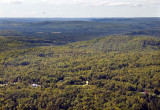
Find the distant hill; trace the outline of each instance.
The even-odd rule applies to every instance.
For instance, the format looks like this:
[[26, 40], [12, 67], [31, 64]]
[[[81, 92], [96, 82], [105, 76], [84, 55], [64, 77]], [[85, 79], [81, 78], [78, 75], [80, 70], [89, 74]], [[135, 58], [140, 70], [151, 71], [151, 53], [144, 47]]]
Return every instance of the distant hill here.
[[133, 51], [141, 51], [156, 50], [160, 50], [160, 39], [156, 38], [147, 37], [143, 36], [139, 37], [131, 36], [109, 36], [111, 37], [99, 38], [90, 41], [86, 41], [80, 42], [69, 44], [69, 45], [71, 48], [84, 49], [92, 50], [97, 51], [109, 51], [107, 52], [114, 51], [122, 52]]
[[[53, 42], [57, 42], [54, 44], [59, 45], [67, 44], [73, 42], [91, 40], [91, 39], [103, 37], [117, 34], [126, 35], [132, 35], [136, 36], [142, 35], [155, 37], [159, 37], [160, 35], [160, 18], [27, 18], [0, 18], [0, 36], [21, 36], [26, 37], [39, 38]], [[54, 33], [59, 32], [59, 35]]]
[[4, 36], [0, 36], [0, 52], [7, 51], [12, 51], [24, 49], [31, 48], [39, 46], [46, 46], [53, 45], [57, 42], [47, 41], [49, 40], [38, 39], [34, 38], [36, 39], [27, 38], [20, 36], [16, 37], [18, 36], [6, 36], [8, 37]]

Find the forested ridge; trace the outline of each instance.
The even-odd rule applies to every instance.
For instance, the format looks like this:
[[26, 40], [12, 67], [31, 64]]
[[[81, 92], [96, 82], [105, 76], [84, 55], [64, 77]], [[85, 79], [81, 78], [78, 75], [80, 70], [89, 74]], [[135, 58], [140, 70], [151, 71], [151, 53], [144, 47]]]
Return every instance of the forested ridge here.
[[116, 36], [110, 36], [101, 38], [97, 38], [92, 40], [72, 43], [62, 46], [56, 46], [50, 45], [50, 41], [44, 44], [44, 42], [39, 42], [40, 39], [36, 38], [34, 40], [38, 40], [38, 42], [28, 42], [28, 39], [21, 37], [21, 39], [17, 40], [16, 36], [1, 36], [0, 39], [0, 109], [5, 110], [14, 109], [23, 110], [27, 110], [29, 109], [34, 110], [38, 109], [43, 110], [72, 110], [89, 110], [87, 109], [100, 110], [159, 110], [160, 108], [160, 42], [159, 38], [144, 36], [128, 36], [118, 35]]
[[139, 36], [143, 35], [146, 36], [159, 37], [160, 35], [160, 18], [96, 18], [91, 18], [67, 19], [63, 18], [65, 19], [39, 18], [32, 18], [28, 19], [22, 18], [4, 18], [0, 18], [0, 36], [18, 36], [17, 39], [23, 41], [33, 43], [38, 43], [40, 42], [47, 46], [46, 42], [47, 43], [52, 43], [52, 45], [62, 45], [74, 42], [81, 41], [90, 40], [94, 38], [104, 37], [107, 36], [115, 34], [130, 35]]

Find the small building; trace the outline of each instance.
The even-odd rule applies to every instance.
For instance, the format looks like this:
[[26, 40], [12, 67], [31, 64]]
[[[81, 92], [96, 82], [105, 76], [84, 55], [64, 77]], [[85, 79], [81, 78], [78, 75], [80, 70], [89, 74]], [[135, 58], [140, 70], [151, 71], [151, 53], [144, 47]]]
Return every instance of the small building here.
[[88, 85], [88, 83], [90, 82], [86, 81], [86, 85]]
[[0, 86], [3, 86], [3, 84], [0, 84]]
[[38, 87], [38, 84], [31, 84], [31, 87]]
[[145, 95], [149, 93], [147, 91], [143, 91], [145, 92], [143, 92], [141, 93]]
[[53, 34], [61, 34], [63, 32], [50, 32]]

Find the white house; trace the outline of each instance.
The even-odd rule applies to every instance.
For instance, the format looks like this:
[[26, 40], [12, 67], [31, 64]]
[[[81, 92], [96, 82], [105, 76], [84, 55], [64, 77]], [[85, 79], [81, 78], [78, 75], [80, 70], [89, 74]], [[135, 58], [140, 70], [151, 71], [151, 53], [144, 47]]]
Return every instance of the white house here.
[[90, 82], [86, 81], [86, 85], [88, 85], [88, 83]]
[[31, 87], [38, 87], [38, 84], [31, 84]]

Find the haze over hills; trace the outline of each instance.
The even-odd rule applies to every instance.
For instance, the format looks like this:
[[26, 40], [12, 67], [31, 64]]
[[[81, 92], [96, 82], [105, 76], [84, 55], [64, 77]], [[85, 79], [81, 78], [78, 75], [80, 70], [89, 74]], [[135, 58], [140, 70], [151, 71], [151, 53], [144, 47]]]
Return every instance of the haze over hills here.
[[0, 22], [0, 35], [3, 36], [23, 36], [26, 38], [40, 38], [44, 40], [48, 40], [54, 44], [52, 45], [59, 45], [66, 44], [72, 42], [88, 40], [98, 37], [103, 37], [109, 35], [117, 34], [130, 35], [147, 35], [159, 37], [160, 29], [160, 18], [106, 18], [100, 19], [102, 18], [97, 19], [93, 18], [75, 19], [68, 18], [63, 20], [59, 18], [60, 19], [51, 19], [50, 17], [50, 20], [44, 18], [44, 19], [40, 18], [28, 19], [17, 18], [13, 19], [10, 18], [6, 19], [2, 19], [1, 17]]
[[118, 109], [127, 110], [156, 110], [160, 109], [160, 30], [160, 18], [109, 18], [97, 19], [93, 18], [87, 19], [60, 19], [58, 22], [57, 19], [4, 19], [0, 19], [0, 98], [0, 109], [5, 110], [11, 109], [20, 110], [70, 110], [83, 110], [87, 109], [100, 110], [114, 110]]

